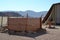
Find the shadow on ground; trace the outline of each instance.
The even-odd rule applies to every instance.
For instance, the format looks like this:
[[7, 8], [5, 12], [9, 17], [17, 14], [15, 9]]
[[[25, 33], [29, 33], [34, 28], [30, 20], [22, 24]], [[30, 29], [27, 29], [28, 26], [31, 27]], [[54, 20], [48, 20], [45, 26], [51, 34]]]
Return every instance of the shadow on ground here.
[[8, 33], [9, 32], [7, 31], [1, 33], [7, 33], [10, 35], [14, 35], [21, 36], [30, 37], [34, 38], [41, 35], [47, 34], [47, 33], [46, 29], [41, 29], [36, 32], [20, 32]]
[[36, 32], [19, 32], [21, 33], [17, 32], [15, 35], [21, 36], [32, 37], [32, 38], [42, 35], [47, 33], [46, 30], [47, 29], [41, 29]]

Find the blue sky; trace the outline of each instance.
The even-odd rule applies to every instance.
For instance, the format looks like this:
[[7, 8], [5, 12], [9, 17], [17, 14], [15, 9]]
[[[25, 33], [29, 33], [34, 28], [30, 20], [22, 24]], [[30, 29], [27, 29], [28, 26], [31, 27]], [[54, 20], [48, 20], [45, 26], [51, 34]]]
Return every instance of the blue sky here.
[[60, 0], [0, 0], [0, 11], [22, 11], [31, 10], [39, 12], [40, 11], [48, 11], [51, 6], [53, 3], [57, 3], [60, 2]]

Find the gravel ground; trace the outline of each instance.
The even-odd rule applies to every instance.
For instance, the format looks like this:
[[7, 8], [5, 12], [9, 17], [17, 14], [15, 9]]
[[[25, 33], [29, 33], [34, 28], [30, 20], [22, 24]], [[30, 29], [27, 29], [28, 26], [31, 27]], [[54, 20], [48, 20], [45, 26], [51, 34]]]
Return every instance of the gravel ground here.
[[56, 29], [50, 29], [46, 28], [47, 32], [47, 34], [41, 35], [38, 36], [34, 38], [32, 37], [20, 36], [14, 35], [10, 35], [6, 33], [0, 33], [0, 40], [60, 40], [60, 27], [58, 26], [56, 26]]

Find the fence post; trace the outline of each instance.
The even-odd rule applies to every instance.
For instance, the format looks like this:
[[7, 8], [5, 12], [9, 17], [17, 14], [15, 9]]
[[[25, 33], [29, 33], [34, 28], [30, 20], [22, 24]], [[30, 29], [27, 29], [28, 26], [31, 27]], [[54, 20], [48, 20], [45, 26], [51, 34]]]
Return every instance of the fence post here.
[[27, 12], [26, 19], [26, 24], [25, 31], [27, 31], [28, 23], [28, 14]]
[[49, 28], [51, 28], [51, 21], [49, 21], [49, 22], [48, 25], [49, 23]]
[[3, 24], [3, 17], [2, 15], [1, 20], [0, 30], [2, 33], [3, 30], [3, 26], [2, 28]]
[[42, 18], [40, 16], [40, 29], [42, 29]]

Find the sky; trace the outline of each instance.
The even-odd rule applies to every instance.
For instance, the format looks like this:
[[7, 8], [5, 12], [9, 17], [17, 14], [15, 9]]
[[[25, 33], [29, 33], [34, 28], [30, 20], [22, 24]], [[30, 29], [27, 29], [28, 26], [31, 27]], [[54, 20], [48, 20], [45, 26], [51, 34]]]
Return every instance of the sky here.
[[49, 9], [52, 5], [52, 4], [56, 3], [60, 3], [60, 0], [0, 0], [0, 11], [23, 11], [30, 10], [38, 12], [41, 11], [48, 11]]

